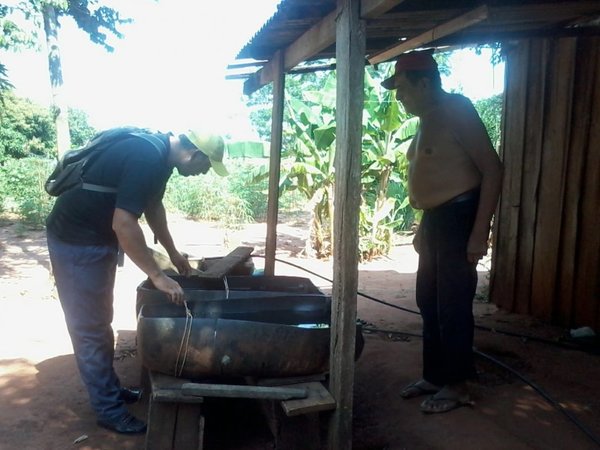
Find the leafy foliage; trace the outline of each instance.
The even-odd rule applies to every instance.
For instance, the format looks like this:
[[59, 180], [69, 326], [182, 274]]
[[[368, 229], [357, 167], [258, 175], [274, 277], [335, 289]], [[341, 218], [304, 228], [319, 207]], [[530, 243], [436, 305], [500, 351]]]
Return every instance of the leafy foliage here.
[[53, 168], [54, 161], [44, 158], [29, 157], [18, 159], [10, 159], [0, 166], [0, 211], [8, 211], [16, 214], [23, 219], [25, 223], [35, 226], [42, 226], [53, 205], [54, 199], [46, 194], [44, 187], [44, 183]]
[[[410, 139], [415, 132], [418, 122], [414, 119], [409, 119], [389, 91], [381, 91], [380, 82], [381, 74], [372, 70], [366, 76], [363, 129], [362, 178], [362, 200], [359, 225], [360, 255], [362, 259], [368, 259], [388, 252], [395, 230], [411, 227], [414, 214], [406, 199], [406, 160], [401, 143]], [[286, 98], [284, 133], [287, 137], [283, 144], [283, 167], [280, 185], [282, 194], [289, 192], [300, 192], [308, 201], [307, 205], [311, 213], [311, 247], [319, 258], [330, 255], [333, 229], [334, 163], [336, 130], [335, 119], [336, 85], [334, 72], [311, 79], [304, 89], [289, 94]], [[302, 87], [302, 79], [296, 82]]]
[[[0, 164], [11, 158], [22, 158], [34, 156], [56, 157], [56, 134], [51, 113], [49, 109], [36, 104], [28, 99], [15, 96], [11, 90], [5, 94], [4, 106], [0, 118]], [[69, 109], [69, 125], [71, 130], [73, 147], [78, 147], [84, 144], [97, 132], [88, 122], [87, 114], [77, 109]]]
[[88, 122], [89, 119], [87, 114], [81, 110], [73, 108], [69, 108], [69, 125], [71, 140], [71, 144], [72, 148], [77, 148], [86, 144], [98, 131], [92, 126]]
[[179, 211], [190, 219], [221, 222], [225, 227], [231, 228], [252, 221], [251, 211], [247, 201], [232, 192], [229, 180], [235, 179], [239, 173], [232, 171], [228, 177], [220, 177], [210, 171], [206, 175], [194, 177], [184, 177], [176, 173], [173, 174], [167, 186], [164, 200], [166, 209]]
[[26, 99], [18, 97], [10, 92], [5, 95], [4, 107], [0, 121], [0, 165], [8, 158], [22, 158], [33, 155], [43, 156], [52, 155], [55, 141], [55, 133], [52, 119], [48, 110]]
[[498, 151], [500, 145], [501, 129], [501, 121], [503, 102], [503, 94], [497, 94], [497, 95], [475, 102], [474, 105], [478, 112], [487, 130], [488, 134], [495, 149]]
[[[90, 37], [91, 41], [102, 46], [108, 51], [112, 51], [115, 49], [107, 43], [107, 32], [118, 38], [123, 38], [122, 33], [117, 29], [120, 25], [132, 22], [132, 19], [121, 17], [119, 12], [112, 8], [104, 6], [98, 6], [97, 1], [81, 0], [68, 0], [64, 6], [58, 10], [60, 15], [68, 15], [72, 17], [80, 28]], [[94, 9], [90, 8], [92, 5], [97, 7]], [[65, 3], [64, 1], [59, 3]]]

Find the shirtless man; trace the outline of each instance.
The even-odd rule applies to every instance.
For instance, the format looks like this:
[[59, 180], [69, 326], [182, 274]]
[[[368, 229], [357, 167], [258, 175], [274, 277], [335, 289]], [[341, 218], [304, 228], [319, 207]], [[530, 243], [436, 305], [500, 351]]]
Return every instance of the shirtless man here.
[[400, 55], [396, 63], [394, 75], [383, 82], [382, 87], [396, 90], [396, 99], [401, 102], [407, 112], [420, 117], [419, 129], [406, 154], [409, 161], [408, 177], [409, 199], [413, 207], [424, 211], [421, 223], [414, 242], [419, 258], [416, 288], [416, 298], [423, 321], [423, 378], [407, 386], [400, 394], [404, 398], [430, 395], [421, 405], [421, 410], [426, 413], [446, 412], [470, 402], [465, 382], [475, 374], [472, 351], [474, 326], [472, 304], [477, 284], [476, 263], [487, 253], [490, 224], [500, 193], [502, 177], [502, 165], [492, 145], [482, 122], [470, 100], [461, 95], [447, 93], [442, 89], [439, 72], [431, 50]]

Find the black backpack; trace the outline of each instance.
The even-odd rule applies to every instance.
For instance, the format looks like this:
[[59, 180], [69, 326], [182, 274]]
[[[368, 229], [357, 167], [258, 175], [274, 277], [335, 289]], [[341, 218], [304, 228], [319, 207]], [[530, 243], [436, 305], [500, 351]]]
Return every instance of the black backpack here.
[[163, 141], [145, 129], [132, 127], [121, 127], [103, 131], [97, 134], [83, 147], [66, 152], [48, 178], [45, 183], [45, 191], [52, 196], [58, 196], [67, 191], [75, 188], [108, 193], [117, 193], [117, 188], [87, 183], [83, 179], [86, 170], [95, 160], [102, 151], [118, 141], [133, 136], [144, 139], [154, 145], [157, 150], [165, 148]]

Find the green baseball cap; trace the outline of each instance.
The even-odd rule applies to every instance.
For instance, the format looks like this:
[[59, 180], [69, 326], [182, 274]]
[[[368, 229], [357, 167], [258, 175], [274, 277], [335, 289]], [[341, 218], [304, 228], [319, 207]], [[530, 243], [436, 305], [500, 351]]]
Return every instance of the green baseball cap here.
[[225, 147], [223, 138], [221, 136], [196, 130], [188, 130], [185, 134], [192, 143], [203, 153], [209, 158], [213, 170], [220, 176], [227, 176], [228, 172], [222, 161], [223, 161], [224, 151]]

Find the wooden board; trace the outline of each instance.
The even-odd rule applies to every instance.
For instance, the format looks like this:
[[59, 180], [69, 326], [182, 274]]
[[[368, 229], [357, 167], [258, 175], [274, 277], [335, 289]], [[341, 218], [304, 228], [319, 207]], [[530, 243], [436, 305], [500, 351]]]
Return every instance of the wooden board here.
[[158, 402], [168, 402], [203, 403], [203, 397], [190, 397], [183, 394], [181, 388], [184, 383], [189, 383], [190, 380], [179, 378], [156, 372], [150, 371], [149, 374], [151, 394], [151, 400]]
[[524, 144], [527, 73], [527, 65], [521, 62], [528, 60], [530, 53], [530, 42], [525, 42], [517, 47], [509, 50], [510, 55], [507, 61], [506, 76], [506, 89], [502, 132], [503, 140], [501, 150], [501, 157], [504, 167], [504, 177], [500, 200], [494, 221], [494, 241], [493, 262], [494, 268], [490, 285], [490, 298], [496, 305], [510, 310], [514, 307], [515, 265], [518, 243], [521, 177], [520, 170], [522, 163]]
[[572, 116], [571, 112], [574, 75], [573, 71], [575, 59], [576, 40], [572, 38], [558, 40], [550, 46], [552, 57], [550, 57], [547, 69], [547, 103], [553, 107], [547, 109], [545, 125], [540, 183], [538, 193], [538, 211], [535, 235], [534, 263], [532, 277], [531, 312], [536, 316], [546, 320], [552, 319], [556, 297], [559, 268], [559, 254], [562, 223], [562, 211], [565, 206], [564, 201], [566, 170], [566, 154], [568, 150], [568, 139], [572, 124]]
[[216, 278], [220, 279], [227, 275], [239, 264], [249, 259], [254, 249], [253, 247], [247, 247], [241, 246], [238, 247], [227, 255], [210, 266], [206, 271], [200, 272], [196, 275], [203, 278]]
[[335, 409], [337, 403], [330, 393], [323, 385], [321, 382], [308, 382], [306, 383], [295, 384], [294, 387], [302, 387], [306, 389], [308, 394], [306, 398], [282, 401], [281, 405], [287, 416], [290, 417], [323, 411], [327, 411]]
[[262, 399], [285, 400], [293, 398], [305, 398], [308, 394], [306, 387], [277, 387], [257, 386], [218, 384], [188, 383], [184, 383], [181, 389], [183, 394], [189, 396], [217, 397], [234, 398], [243, 398]]
[[513, 310], [525, 314], [530, 312], [530, 307], [532, 272], [535, 243], [535, 234], [537, 211], [537, 194], [541, 169], [541, 161], [544, 124], [544, 112], [547, 107], [544, 100], [545, 84], [545, 71], [548, 61], [548, 44], [546, 40], [536, 39], [530, 41], [529, 63], [522, 61], [523, 67], [528, 67], [526, 111], [525, 122], [525, 140], [523, 144], [522, 168], [516, 167], [510, 177], [521, 177], [520, 206], [519, 210], [518, 245], [516, 256], [516, 261], [505, 261], [515, 267], [515, 280]]

